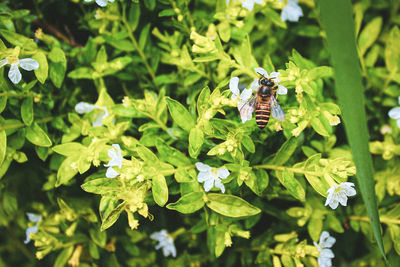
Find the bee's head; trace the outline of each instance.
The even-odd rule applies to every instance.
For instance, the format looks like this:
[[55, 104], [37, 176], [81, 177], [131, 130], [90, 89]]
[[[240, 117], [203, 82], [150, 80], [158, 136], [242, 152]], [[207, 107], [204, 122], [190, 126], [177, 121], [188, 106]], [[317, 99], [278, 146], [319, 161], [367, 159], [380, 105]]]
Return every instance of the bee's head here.
[[271, 87], [275, 85], [273, 81], [271, 79], [267, 79], [263, 78], [265, 79], [261, 79], [260, 83], [265, 86], [267, 86]]

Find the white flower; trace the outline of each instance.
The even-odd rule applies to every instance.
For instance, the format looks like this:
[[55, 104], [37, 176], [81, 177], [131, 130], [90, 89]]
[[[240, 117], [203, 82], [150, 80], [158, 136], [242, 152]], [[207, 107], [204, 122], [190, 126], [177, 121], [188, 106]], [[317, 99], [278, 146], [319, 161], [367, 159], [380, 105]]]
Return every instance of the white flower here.
[[336, 209], [337, 208], [339, 203], [343, 206], [347, 206], [347, 197], [356, 195], [356, 190], [351, 186], [354, 186], [354, 183], [349, 182], [345, 182], [338, 185], [335, 185], [328, 189], [327, 192], [328, 194], [327, 199], [325, 203], [325, 206], [329, 205], [332, 209]]
[[83, 102], [79, 102], [75, 107], [75, 109], [77, 113], [82, 114], [90, 112], [95, 109], [100, 109], [100, 111], [99, 112], [95, 114], [94, 120], [92, 124], [93, 127], [100, 126], [102, 126], [103, 125], [102, 120], [107, 117], [108, 117], [109, 114], [107, 108], [103, 106], [94, 105], [89, 103]]
[[26, 230], [26, 240], [23, 242], [26, 244], [30, 242], [30, 234], [33, 233], [33, 234], [37, 232], [38, 228], [38, 223], [42, 218], [42, 216], [31, 213], [27, 213], [27, 214], [29, 221], [33, 222], [37, 222], [37, 224], [31, 227], [28, 227]]
[[278, 86], [278, 88], [277, 93], [281, 95], [286, 95], [287, 93], [287, 88], [283, 86], [278, 84], [281, 80], [277, 77], [280, 75], [280, 72], [271, 72], [270, 76], [269, 74], [268, 76], [268, 72], [264, 69], [260, 67], [254, 69], [256, 73], [260, 74], [261, 75], [266, 78], [272, 79]]
[[242, 0], [242, 7], [246, 8], [250, 11], [252, 11], [253, 8], [255, 3], [260, 4], [264, 3], [263, 2], [263, 0]]
[[[108, 2], [114, 2], [114, 0], [95, 0], [95, 1], [99, 6], [103, 7], [107, 6]], [[85, 0], [85, 2], [92, 2], [92, 0]]]
[[281, 14], [281, 20], [284, 21], [288, 20], [289, 21], [294, 22], [298, 22], [299, 18], [299, 17], [303, 16], [303, 13], [301, 8], [298, 4], [299, 0], [288, 0], [288, 1], [285, 7], [283, 7]]
[[109, 178], [114, 178], [121, 174], [119, 173], [112, 168], [113, 167], [117, 167], [121, 168], [122, 166], [123, 157], [122, 156], [120, 146], [117, 144], [113, 144], [111, 149], [108, 150], [108, 155], [111, 159], [108, 163], [103, 166], [108, 167], [107, 171], [106, 172], [106, 177]]
[[[397, 120], [397, 124], [400, 129], [400, 107], [394, 107], [396, 108], [392, 108], [388, 113], [389, 117], [393, 119], [396, 119]], [[399, 98], [399, 105], [400, 103], [400, 96]]]
[[239, 111], [242, 107], [251, 96], [252, 94], [252, 89], [246, 89], [246, 88], [240, 93], [238, 86], [239, 82], [239, 78], [237, 77], [232, 77], [230, 81], [229, 86], [230, 90], [232, 93], [231, 99], [237, 99], [237, 101]]
[[[21, 73], [18, 68], [19, 66], [23, 69], [29, 71], [35, 70], [39, 68], [39, 64], [36, 60], [29, 58], [24, 58], [26, 59], [17, 60], [9, 64], [11, 65], [8, 75], [9, 79], [15, 84], [17, 84], [21, 81], [22, 77]], [[1, 60], [0, 61], [0, 68], [4, 66], [9, 63], [8, 59], [6, 58]]]
[[199, 162], [195, 164], [197, 169], [199, 170], [198, 178], [198, 182], [202, 183], [203, 181], [204, 183], [204, 189], [206, 192], [210, 191], [213, 187], [214, 186], [220, 189], [223, 194], [225, 192], [225, 188], [223, 184], [221, 183], [221, 179], [224, 179], [228, 177], [230, 173], [226, 168], [211, 168], [209, 165]]
[[159, 242], [155, 248], [157, 250], [161, 248], [165, 257], [171, 255], [174, 257], [176, 257], [176, 249], [172, 238], [170, 237], [165, 229], [162, 229], [162, 230], [158, 232], [154, 232], [150, 237], [153, 239], [158, 241]]
[[320, 253], [318, 259], [318, 261], [319, 267], [328, 267], [332, 266], [332, 259], [334, 258], [334, 254], [330, 248], [331, 248], [336, 241], [336, 239], [335, 238], [330, 236], [328, 232], [324, 231], [322, 231], [318, 245], [315, 241], [314, 244]]

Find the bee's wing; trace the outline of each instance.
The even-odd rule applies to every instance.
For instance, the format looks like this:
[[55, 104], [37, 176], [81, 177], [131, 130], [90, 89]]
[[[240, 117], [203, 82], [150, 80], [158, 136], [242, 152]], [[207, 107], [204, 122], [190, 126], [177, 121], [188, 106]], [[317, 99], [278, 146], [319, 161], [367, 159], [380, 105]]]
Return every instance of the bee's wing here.
[[243, 123], [245, 123], [247, 121], [252, 119], [252, 114], [254, 111], [257, 98], [254, 94], [251, 98], [237, 108], [239, 108], [240, 115], [242, 122]]
[[271, 102], [272, 116], [278, 120], [280, 121], [284, 121], [285, 120], [285, 116], [284, 112], [281, 107], [278, 103], [276, 99], [272, 94], [270, 100]]

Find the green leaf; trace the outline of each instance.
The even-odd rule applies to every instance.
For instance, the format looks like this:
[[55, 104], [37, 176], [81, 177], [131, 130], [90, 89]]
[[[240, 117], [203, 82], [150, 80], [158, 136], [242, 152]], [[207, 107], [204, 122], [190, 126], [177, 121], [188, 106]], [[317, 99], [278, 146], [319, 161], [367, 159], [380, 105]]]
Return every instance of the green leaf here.
[[8, 30], [2, 29], [0, 29], [0, 35], [1, 35], [10, 43], [16, 46], [19, 46], [25, 49], [29, 50], [33, 50], [37, 49], [37, 44], [31, 39], [24, 36]]
[[358, 45], [360, 53], [360, 57], [362, 57], [370, 46], [375, 42], [378, 37], [381, 30], [382, 22], [382, 18], [380, 17], [376, 17], [367, 24], [360, 34], [359, 38], [358, 39]]
[[81, 67], [69, 72], [67, 76], [72, 79], [93, 79], [94, 77], [93, 75], [94, 73], [92, 69], [87, 67]]
[[147, 8], [153, 11], [155, 9], [156, 5], [156, 0], [144, 0], [144, 3]]
[[7, 143], [7, 136], [5, 130], [1, 130], [3, 131], [0, 131], [0, 165], [1, 167], [3, 163], [6, 155]]
[[87, 150], [87, 147], [86, 147], [79, 143], [75, 142], [70, 142], [72, 143], [67, 143], [54, 146], [52, 149], [55, 152], [64, 156], [72, 156], [78, 154], [79, 154], [83, 151]]
[[253, 206], [241, 198], [233, 195], [212, 193], [208, 193], [207, 196], [207, 200], [206, 205], [212, 210], [220, 214], [228, 217], [232, 217], [236, 218], [237, 217], [252, 216], [257, 214], [262, 211], [258, 208]]
[[67, 67], [67, 61], [63, 50], [58, 47], [53, 47], [48, 56], [50, 63], [49, 74], [50, 78], [54, 85], [58, 88], [60, 88], [63, 82], [65, 75]]
[[202, 130], [201, 130], [197, 127], [190, 129], [189, 138], [189, 155], [193, 158], [197, 158], [201, 150], [201, 148], [204, 142], [204, 134]]
[[75, 156], [67, 157], [62, 163], [59, 168], [57, 174], [57, 180], [55, 186], [57, 187], [63, 184], [65, 184], [69, 182], [78, 172], [78, 166], [79, 154]]
[[389, 72], [390, 73], [398, 71], [400, 68], [400, 49], [399, 45], [400, 41], [400, 32], [398, 27], [394, 27], [390, 32], [389, 36], [387, 40], [385, 49], [384, 53], [385, 63], [387, 68]]
[[32, 143], [39, 146], [49, 147], [53, 144], [52, 143], [50, 139], [40, 126], [35, 122], [32, 125], [26, 128], [26, 138]]
[[158, 138], [156, 143], [156, 147], [161, 157], [169, 163], [174, 165], [175, 166], [179, 167], [180, 166], [186, 166], [191, 164], [191, 161], [180, 151], [172, 147], [167, 145], [161, 138]]
[[330, 135], [332, 129], [329, 124], [325, 117], [321, 116], [317, 116], [319, 117], [314, 117], [310, 122], [311, 125], [315, 131], [319, 134], [323, 136], [329, 136], [329, 133]]
[[139, 37], [139, 46], [142, 50], [145, 49], [148, 40], [150, 29], [151, 24], [149, 23], [145, 25], [142, 30]]
[[254, 143], [251, 138], [250, 136], [246, 135], [244, 136], [243, 137], [243, 138], [241, 142], [244, 147], [251, 153], [255, 153], [255, 147]]
[[157, 157], [151, 150], [146, 147], [142, 145], [138, 145], [135, 150], [139, 155], [140, 158], [144, 161], [146, 161], [150, 163], [155, 163], [159, 161]]
[[124, 202], [120, 204], [117, 207], [111, 211], [106, 218], [103, 218], [102, 223], [100, 230], [103, 231], [107, 229], [113, 225], [117, 220], [127, 204], [128, 203]]
[[230, 23], [226, 20], [217, 25], [217, 27], [218, 33], [222, 41], [227, 42], [229, 42], [231, 35], [231, 30]]
[[1, 96], [0, 99], [0, 113], [3, 112], [7, 104], [7, 101], [8, 97], [6, 96]]
[[209, 87], [204, 87], [200, 93], [197, 102], [197, 108], [198, 116], [201, 117], [203, 116], [204, 112], [208, 109], [209, 105], [210, 95], [210, 91]]
[[305, 190], [299, 182], [294, 176], [294, 173], [289, 171], [286, 169], [283, 171], [276, 171], [276, 173], [277, 177], [280, 182], [288, 191], [292, 196], [301, 201], [305, 201]]
[[74, 246], [72, 245], [68, 247], [63, 249], [58, 255], [53, 266], [56, 267], [63, 267], [66, 265], [67, 265], [68, 260], [70, 259], [74, 251]]
[[160, 206], [164, 206], [165, 204], [168, 200], [168, 187], [164, 176], [160, 174], [158, 174], [152, 177], [152, 189], [153, 197], [156, 203]]
[[32, 97], [28, 97], [24, 99], [21, 105], [21, 117], [24, 123], [29, 126], [30, 125], [32, 124], [34, 118], [33, 107], [33, 99]]
[[[388, 264], [385, 254], [385, 250], [383, 246], [380, 223], [374, 187], [374, 181], [371, 155], [369, 151], [368, 142], [368, 130], [364, 102], [364, 91], [355, 44], [354, 23], [352, 17], [352, 7], [350, 1], [344, 0], [330, 1], [332, 0], [322, 0], [320, 3], [320, 8], [322, 23], [327, 35], [327, 42], [331, 57], [335, 73], [335, 85], [342, 112], [347, 138], [349, 141], [357, 171], [357, 178], [367, 211], [371, 219], [372, 229], [380, 251], [386, 262]], [[337, 14], [341, 14], [341, 19], [337, 20]]]
[[48, 64], [46, 56], [44, 53], [45, 52], [37, 52], [32, 58], [38, 61], [39, 65], [39, 68], [35, 70], [34, 70], [36, 78], [38, 79], [40, 83], [44, 84], [48, 76]]
[[137, 28], [140, 16], [140, 5], [137, 3], [132, 3], [130, 8], [128, 18], [129, 20], [129, 24], [132, 32], [134, 32], [136, 29]]
[[161, 11], [158, 15], [158, 17], [171, 16], [175, 15], [175, 11], [172, 9], [165, 9]]
[[107, 238], [107, 234], [106, 232], [98, 231], [98, 229], [92, 228], [88, 230], [90, 231], [89, 232], [90, 236], [95, 244], [102, 248], [104, 248], [106, 245]]
[[96, 194], [100, 194], [103, 195], [115, 191], [117, 192], [121, 190], [122, 185], [120, 181], [116, 179], [104, 178], [98, 178], [100, 179], [95, 179], [85, 183], [80, 187], [87, 192]]
[[192, 192], [190, 193], [185, 195], [180, 198], [177, 202], [168, 204], [166, 207], [169, 209], [175, 210], [181, 213], [186, 214], [194, 213], [195, 212], [203, 207], [205, 203], [203, 199], [203, 192]]
[[176, 124], [183, 129], [189, 133], [191, 129], [195, 127], [195, 122], [193, 118], [186, 108], [180, 103], [179, 102], [168, 97], [166, 99], [168, 106], [168, 108], [172, 117]]
[[297, 147], [297, 138], [293, 137], [291, 137], [283, 144], [276, 154], [272, 162], [272, 164], [280, 165], [284, 165], [290, 158], [294, 152]]

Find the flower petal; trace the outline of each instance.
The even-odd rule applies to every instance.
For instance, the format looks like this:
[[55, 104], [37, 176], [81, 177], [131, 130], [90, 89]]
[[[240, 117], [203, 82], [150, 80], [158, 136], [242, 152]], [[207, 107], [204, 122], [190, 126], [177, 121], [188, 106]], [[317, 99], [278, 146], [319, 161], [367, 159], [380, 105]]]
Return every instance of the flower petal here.
[[240, 95], [240, 99], [242, 102], [246, 102], [252, 95], [252, 89], [244, 89]]
[[218, 176], [219, 178], [223, 179], [227, 178], [230, 174], [229, 170], [225, 168], [220, 168], [217, 170]]
[[202, 162], [199, 162], [195, 163], [195, 165], [198, 170], [202, 172], [211, 171], [211, 167], [209, 165], [201, 163]]
[[214, 180], [212, 179], [207, 179], [204, 184], [204, 189], [207, 193], [209, 191], [213, 188], [214, 184]]
[[288, 90], [287, 89], [287, 88], [281, 85], [278, 85], [278, 88], [277, 93], [280, 95], [286, 95]]
[[254, 79], [250, 86], [250, 89], [253, 91], [257, 91], [259, 87], [259, 79]]
[[108, 1], [106, 0], [95, 0], [95, 1], [99, 6], [103, 7], [107, 6]]
[[116, 171], [111, 167], [109, 167], [106, 172], [106, 177], [109, 178], [114, 178], [118, 176], [119, 175], [121, 174]]
[[75, 107], [75, 111], [80, 114], [82, 114], [90, 112], [96, 107], [95, 105], [84, 102], [79, 102]]
[[0, 68], [6, 65], [7, 63], [8, 65], [8, 61], [7, 58], [3, 58], [5, 59], [0, 60]]
[[8, 75], [9, 79], [15, 84], [17, 84], [21, 81], [22, 77], [22, 76], [19, 70], [18, 65], [19, 64], [11, 64], [10, 71], [9, 69]]
[[395, 119], [400, 119], [400, 107], [395, 107], [397, 108], [391, 108], [393, 109], [389, 110], [388, 115], [390, 118]]
[[206, 180], [213, 179], [211, 173], [209, 172], [199, 172], [197, 178], [198, 182], [202, 183], [206, 181]]
[[216, 179], [215, 180], [215, 187], [220, 189], [222, 193], [225, 193], [225, 188], [223, 184], [222, 184], [220, 179], [218, 178]]
[[236, 98], [240, 93], [238, 86], [239, 82], [239, 78], [237, 77], [232, 77], [230, 80], [229, 84], [229, 88], [233, 95], [232, 94], [232, 99], [235, 95]]
[[39, 222], [42, 218], [42, 216], [31, 213], [26, 213], [27, 217], [28, 217], [29, 221], [34, 222]]
[[38, 229], [38, 225], [36, 224], [35, 226], [29, 227], [26, 229], [26, 241], [25, 239], [24, 244], [26, 244], [30, 242], [31, 241], [30, 236], [31, 233], [35, 234], [36, 233]]
[[19, 64], [22, 69], [29, 71], [35, 70], [39, 68], [39, 64], [38, 61], [35, 60], [30, 58], [27, 58], [19, 60]]
[[269, 76], [266, 70], [260, 67], [254, 69], [256, 73], [257, 73], [265, 77], [266, 78], [270, 77]]

